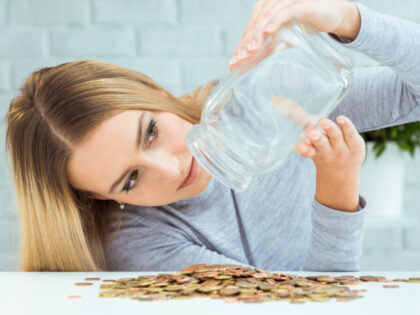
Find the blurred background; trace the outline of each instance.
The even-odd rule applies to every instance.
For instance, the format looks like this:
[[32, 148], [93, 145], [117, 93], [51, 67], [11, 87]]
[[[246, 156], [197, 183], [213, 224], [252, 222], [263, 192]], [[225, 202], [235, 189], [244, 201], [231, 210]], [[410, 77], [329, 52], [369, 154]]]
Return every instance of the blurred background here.
[[[37, 69], [79, 59], [97, 59], [123, 65], [147, 74], [177, 96], [182, 94], [215, 77], [228, 73], [228, 62], [242, 34], [256, 0], [0, 0], [0, 113], [3, 118], [13, 97], [26, 76]], [[420, 270], [420, 153], [415, 145], [411, 145], [414, 157], [396, 145], [396, 141], [419, 131], [417, 125], [406, 128], [396, 129], [379, 140], [372, 139], [371, 145], [387, 146], [384, 152], [377, 160], [370, 149], [366, 164], [362, 167], [361, 193], [367, 198], [369, 213], [365, 228], [362, 263], [362, 270]], [[0, 270], [17, 270], [19, 255], [19, 225], [11, 169], [7, 166], [4, 145], [5, 124], [1, 121], [0, 186]], [[393, 15], [420, 23], [420, 0], [361, 0], [360, 2], [377, 11]], [[341, 49], [356, 66], [374, 66], [375, 62], [364, 56], [345, 49]]]

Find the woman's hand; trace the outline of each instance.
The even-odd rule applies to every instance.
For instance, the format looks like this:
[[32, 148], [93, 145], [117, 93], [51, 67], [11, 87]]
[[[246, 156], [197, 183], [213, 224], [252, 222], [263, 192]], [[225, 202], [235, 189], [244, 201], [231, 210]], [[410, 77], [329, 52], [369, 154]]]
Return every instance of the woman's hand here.
[[245, 60], [251, 53], [259, 49], [267, 36], [277, 31], [281, 25], [291, 21], [292, 19], [309, 24], [319, 31], [332, 33], [354, 41], [360, 31], [360, 17], [358, 9], [355, 4], [342, 0], [260, 0], [255, 5], [248, 23], [238, 46], [233, 54], [228, 68], [232, 70]]
[[365, 145], [363, 139], [359, 134], [351, 121], [347, 117], [340, 115], [337, 119], [338, 125], [326, 118], [321, 119], [317, 128], [311, 128], [306, 134], [308, 139], [296, 145], [296, 152], [302, 156], [312, 159], [316, 167], [316, 200], [328, 207], [344, 211], [357, 211], [359, 206], [359, 201], [358, 186], [359, 182], [360, 168], [365, 156]]
[[358, 184], [361, 165], [365, 157], [365, 145], [363, 139], [359, 134], [351, 121], [346, 117], [342, 115], [337, 117], [338, 125], [329, 119], [325, 118], [319, 119], [319, 117], [308, 112], [296, 102], [290, 99], [279, 96], [274, 96], [271, 100], [272, 104], [277, 110], [290, 119], [303, 131], [306, 136], [306, 140], [299, 139], [295, 147], [296, 152], [303, 157], [312, 159], [316, 167], [316, 200], [328, 207], [344, 211], [357, 211], [359, 204]]

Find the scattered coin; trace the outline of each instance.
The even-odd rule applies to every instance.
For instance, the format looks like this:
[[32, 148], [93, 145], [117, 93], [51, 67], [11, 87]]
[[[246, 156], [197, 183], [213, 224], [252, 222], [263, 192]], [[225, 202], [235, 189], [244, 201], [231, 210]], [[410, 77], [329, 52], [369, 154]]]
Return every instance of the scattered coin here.
[[[399, 279], [389, 280], [384, 277], [364, 275], [359, 277], [346, 275], [336, 277], [328, 275], [309, 276], [305, 277], [292, 274], [273, 273], [260, 268], [250, 268], [233, 264], [215, 265], [196, 264], [185, 268], [178, 272], [172, 273], [162, 273], [155, 275], [142, 275], [135, 278], [123, 278], [115, 280], [107, 279], [100, 285], [99, 297], [108, 298], [118, 297], [123, 298], [129, 298], [140, 301], [167, 301], [171, 299], [187, 299], [205, 297], [222, 300], [228, 303], [260, 303], [268, 301], [287, 301], [294, 304], [302, 304], [308, 302], [328, 302], [335, 298], [337, 302], [349, 302], [363, 297], [360, 293], [368, 292], [366, 289], [352, 290], [348, 286], [358, 285], [365, 282], [375, 282], [380, 283], [397, 282], [420, 283], [420, 278]], [[399, 284], [382, 285], [385, 288], [399, 288]], [[92, 285], [92, 282], [80, 282], [75, 285]], [[85, 280], [95, 281], [101, 278], [85, 278]]]
[[410, 277], [412, 278], [409, 278], [407, 282], [412, 283], [420, 283], [420, 278]]
[[379, 279], [377, 277], [373, 276], [360, 276], [360, 280], [363, 281], [368, 282], [370, 281], [375, 282]]
[[346, 297], [340, 297], [342, 298], [337, 298], [337, 302], [349, 302], [353, 300], [353, 299]]
[[77, 282], [79, 283], [75, 283], [75, 285], [80, 286], [89, 286], [94, 284], [90, 282]]
[[385, 279], [379, 279], [378, 282], [382, 283], [386, 283], [393, 282], [393, 280]]
[[78, 295], [74, 295], [72, 296], [68, 296], [69, 299], [78, 299], [82, 297]]

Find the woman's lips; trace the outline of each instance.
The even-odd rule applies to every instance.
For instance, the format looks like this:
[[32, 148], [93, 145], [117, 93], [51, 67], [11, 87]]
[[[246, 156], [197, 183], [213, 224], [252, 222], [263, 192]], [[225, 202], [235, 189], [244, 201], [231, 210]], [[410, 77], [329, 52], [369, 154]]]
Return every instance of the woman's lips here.
[[178, 189], [185, 187], [191, 184], [196, 179], [198, 172], [198, 165], [194, 157], [192, 157], [192, 161], [190, 167], [189, 172], [186, 178], [179, 188]]

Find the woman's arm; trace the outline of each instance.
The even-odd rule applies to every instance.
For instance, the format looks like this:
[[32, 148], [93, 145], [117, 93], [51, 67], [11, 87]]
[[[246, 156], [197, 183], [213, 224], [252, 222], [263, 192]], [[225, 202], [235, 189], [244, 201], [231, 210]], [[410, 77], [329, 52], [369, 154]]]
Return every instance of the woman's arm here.
[[420, 26], [416, 24], [390, 16], [375, 12], [357, 3], [361, 14], [361, 28], [359, 34], [355, 40], [349, 43], [342, 43], [343, 46], [362, 52], [385, 66], [370, 67], [355, 69], [353, 83], [347, 95], [335, 110], [328, 116], [333, 119], [340, 114], [344, 114], [352, 120], [359, 132], [371, 130], [420, 120], [420, 53]]
[[161, 225], [157, 226], [149, 221], [145, 218], [130, 216], [133, 224], [120, 230], [118, 236], [110, 242], [106, 248], [106, 255], [109, 270], [120, 271], [178, 271], [188, 266], [198, 264], [232, 264], [255, 268], [255, 267], [228, 257], [187, 240], [182, 234], [177, 232], [175, 228], [165, 228]]
[[353, 212], [334, 211], [330, 208], [323, 205], [314, 199], [312, 204], [311, 221], [312, 229], [311, 238], [304, 262], [301, 269], [315, 271], [360, 271], [360, 260], [362, 251], [363, 231], [364, 220], [366, 213], [366, 201], [360, 196], [359, 205], [359, 211]]

